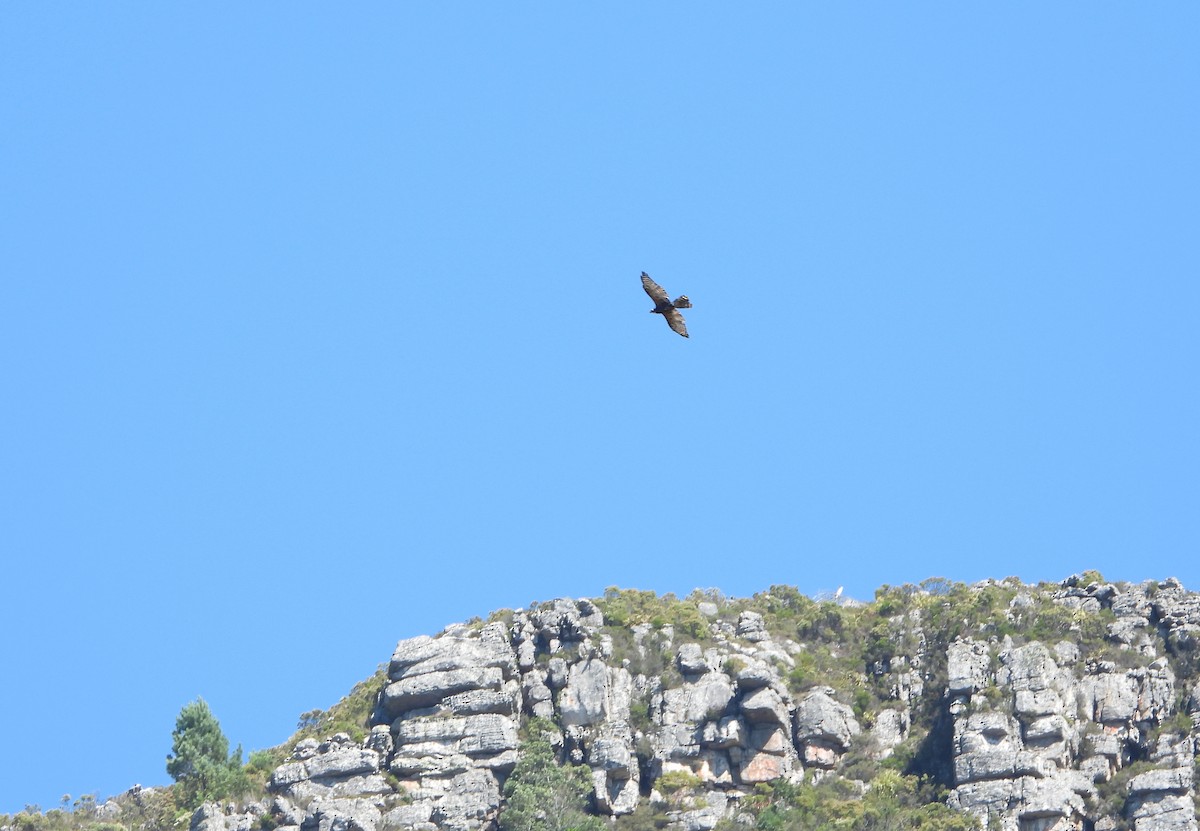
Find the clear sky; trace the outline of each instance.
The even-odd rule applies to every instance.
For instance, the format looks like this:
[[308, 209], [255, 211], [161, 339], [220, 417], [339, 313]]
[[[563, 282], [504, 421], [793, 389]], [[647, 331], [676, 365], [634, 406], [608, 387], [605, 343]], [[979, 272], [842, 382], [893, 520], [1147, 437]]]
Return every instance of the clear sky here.
[[[1015, 575], [1033, 583], [1096, 568], [1115, 581], [1175, 577], [1200, 589], [1200, 56], [1196, 2], [407, 4], [60, 2], [0, 3], [0, 540], [4, 594], [0, 607], [0, 811], [167, 782], [165, 759], [179, 708], [201, 695], [247, 752], [285, 740], [302, 711], [329, 706], [389, 657], [395, 642], [466, 618], [557, 596], [595, 596], [611, 585], [685, 594], [701, 586], [744, 597], [778, 582], [868, 599], [880, 584]], [[687, 341], [650, 314], [640, 271], [693, 300]]]

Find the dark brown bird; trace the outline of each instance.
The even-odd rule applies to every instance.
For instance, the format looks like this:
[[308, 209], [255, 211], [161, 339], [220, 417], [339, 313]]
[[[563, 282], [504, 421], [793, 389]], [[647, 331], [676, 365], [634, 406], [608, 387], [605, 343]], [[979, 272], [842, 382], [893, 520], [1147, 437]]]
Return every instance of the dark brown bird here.
[[692, 304], [686, 295], [681, 295], [672, 302], [667, 292], [650, 278], [648, 274], [642, 272], [641, 276], [643, 287], [646, 292], [655, 303], [655, 308], [650, 312], [663, 315], [671, 329], [687, 339], [688, 335], [684, 318], [678, 309], [683, 308], [691, 308]]

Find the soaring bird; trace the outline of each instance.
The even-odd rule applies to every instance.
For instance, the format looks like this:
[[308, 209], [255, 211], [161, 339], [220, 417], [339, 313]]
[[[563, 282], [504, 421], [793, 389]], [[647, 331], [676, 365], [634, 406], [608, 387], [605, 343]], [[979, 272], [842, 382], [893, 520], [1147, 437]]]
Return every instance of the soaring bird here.
[[643, 287], [646, 292], [655, 303], [655, 308], [650, 312], [663, 315], [671, 329], [687, 339], [688, 335], [684, 318], [678, 309], [683, 308], [691, 308], [692, 304], [686, 295], [682, 295], [671, 301], [667, 292], [643, 271], [641, 275]]

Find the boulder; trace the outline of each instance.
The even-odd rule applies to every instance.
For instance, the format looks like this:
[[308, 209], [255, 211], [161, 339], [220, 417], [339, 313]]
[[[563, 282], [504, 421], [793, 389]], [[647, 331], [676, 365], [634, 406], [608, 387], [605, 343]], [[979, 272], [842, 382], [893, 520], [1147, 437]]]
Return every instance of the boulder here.
[[732, 747], [745, 745], [748, 733], [745, 722], [740, 717], [728, 716], [716, 721], [706, 721], [701, 729], [700, 743], [703, 747], [711, 749], [727, 749]]
[[327, 752], [316, 755], [304, 763], [307, 779], [328, 780], [378, 772], [380, 768], [378, 752], [359, 747], [335, 746]]
[[502, 688], [504, 680], [503, 672], [497, 667], [480, 667], [431, 672], [403, 677], [385, 687], [382, 703], [385, 709], [394, 715], [421, 708], [441, 704], [446, 697], [473, 690], [486, 689], [497, 691]]
[[251, 831], [258, 819], [257, 815], [249, 812], [228, 810], [228, 807], [215, 802], [205, 802], [192, 815], [190, 820], [189, 831]]
[[701, 646], [696, 643], [685, 643], [679, 647], [676, 660], [681, 673], [685, 675], [699, 675], [707, 672], [710, 668], [703, 655]]
[[771, 781], [791, 773], [796, 753], [786, 730], [770, 724], [764, 724], [750, 729], [745, 751], [739, 754], [738, 778], [742, 783], [749, 784]]
[[1020, 777], [1043, 778], [1046, 774], [1045, 762], [1038, 756], [1028, 751], [1005, 749], [1003, 750], [986, 750], [963, 753], [955, 757], [954, 764], [955, 784], [963, 784], [993, 779], [1014, 779]]
[[1193, 768], [1189, 766], [1181, 768], [1151, 770], [1133, 777], [1128, 784], [1128, 790], [1131, 795], [1143, 795], [1155, 792], [1178, 794], [1187, 794], [1193, 786]]
[[317, 802], [301, 826], [302, 831], [377, 831], [381, 823], [382, 813], [372, 800], [360, 799], [333, 799]]
[[861, 733], [861, 727], [849, 707], [834, 700], [826, 690], [812, 690], [797, 703], [794, 718], [794, 730], [798, 741], [811, 744], [815, 743], [833, 747], [842, 752], [851, 745], [853, 738]]
[[591, 742], [586, 751], [585, 761], [592, 769], [593, 794], [596, 806], [602, 813], [613, 815], [630, 813], [636, 808], [639, 797], [639, 766], [628, 736], [609, 735], [600, 737]]
[[681, 724], [698, 724], [706, 720], [717, 719], [726, 713], [734, 697], [733, 683], [725, 673], [718, 671], [709, 671], [694, 681], [686, 683], [680, 687], [663, 691], [662, 697], [662, 720], [664, 725]]
[[522, 690], [525, 707], [533, 716], [549, 720], [554, 717], [553, 692], [544, 682], [537, 672], [528, 672], [522, 680]]
[[749, 785], [768, 782], [784, 777], [790, 772], [791, 767], [788, 757], [780, 755], [761, 752], [747, 754], [741, 763], [738, 770], [738, 780], [743, 783]]
[[500, 690], [474, 689], [447, 696], [443, 701], [443, 706], [456, 715], [499, 714], [512, 717], [518, 712], [519, 690], [515, 682], [509, 681]]
[[382, 755], [367, 745], [372, 742], [378, 743], [384, 740], [374, 730], [363, 746], [359, 746], [343, 733], [319, 744], [313, 740], [301, 741], [294, 750], [293, 758], [299, 760], [285, 763], [274, 770], [268, 784], [269, 791], [294, 800], [328, 799], [348, 799], [392, 793], [392, 788], [381, 773]]
[[744, 696], [739, 703], [740, 710], [747, 722], [754, 724], [773, 724], [779, 727], [788, 728], [792, 722], [786, 704], [777, 692], [772, 687], [761, 687]]
[[433, 800], [430, 821], [446, 831], [474, 831], [491, 825], [498, 813], [500, 804], [500, 788], [495, 776], [488, 771], [475, 769], [464, 772], [455, 776], [449, 781], [441, 795]]
[[743, 611], [740, 615], [737, 623], [736, 632], [737, 636], [751, 642], [759, 642], [769, 640], [770, 636], [766, 628], [763, 616], [757, 612], [749, 611]]
[[1034, 747], [1044, 747], [1063, 742], [1068, 735], [1069, 729], [1065, 719], [1060, 715], [1055, 714], [1041, 717], [1033, 720], [1028, 723], [1023, 732], [1023, 737], [1027, 746]]
[[1011, 687], [1015, 692], [1027, 691], [1038, 692], [1049, 691], [1058, 673], [1058, 668], [1050, 650], [1043, 643], [1033, 642], [1024, 646], [1004, 651], [1001, 655], [1002, 670], [998, 678], [999, 683]]
[[447, 752], [461, 754], [470, 757], [490, 756], [516, 749], [518, 745], [517, 727], [513, 719], [494, 713], [456, 718], [407, 720], [398, 722], [393, 729], [397, 752], [412, 753], [414, 745], [422, 751], [445, 748]]
[[745, 661], [745, 665], [738, 670], [735, 677], [736, 685], [739, 691], [747, 692], [768, 686], [779, 686], [780, 677], [777, 669], [764, 661], [755, 659]]
[[705, 784], [720, 787], [727, 787], [733, 784], [733, 769], [729, 753], [717, 750], [708, 750], [700, 753], [697, 762], [694, 767], [694, 772]]
[[711, 791], [703, 798], [703, 804], [674, 813], [672, 825], [682, 831], [712, 831], [725, 816], [728, 808], [729, 797], [721, 791]]
[[1132, 796], [1126, 803], [1126, 815], [1131, 820], [1134, 831], [1196, 831], [1197, 826], [1194, 801], [1191, 795], [1157, 792], [1148, 792]]
[[490, 668], [505, 670], [507, 675], [514, 675], [516, 667], [516, 654], [508, 642], [494, 638], [497, 629], [484, 630], [494, 637], [483, 637], [483, 632], [477, 637], [468, 636], [431, 638], [423, 636], [399, 642], [393, 653], [389, 666], [388, 675], [392, 680], [430, 673], [444, 673], [456, 670]]
[[1173, 713], [1176, 698], [1174, 673], [1165, 658], [1157, 658], [1144, 669], [1131, 670], [1129, 674], [1136, 684], [1136, 704], [1134, 715], [1135, 720], [1161, 723]]

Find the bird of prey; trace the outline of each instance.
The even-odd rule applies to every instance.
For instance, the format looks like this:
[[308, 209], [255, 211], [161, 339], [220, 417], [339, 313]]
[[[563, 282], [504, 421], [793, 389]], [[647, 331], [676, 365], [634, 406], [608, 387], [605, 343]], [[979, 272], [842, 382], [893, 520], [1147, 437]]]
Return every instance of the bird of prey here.
[[655, 303], [655, 308], [650, 312], [663, 315], [671, 329], [687, 339], [688, 335], [684, 318], [678, 310], [682, 308], [691, 308], [692, 304], [686, 295], [681, 295], [672, 302], [667, 292], [643, 271], [641, 275], [643, 287], [646, 292]]

